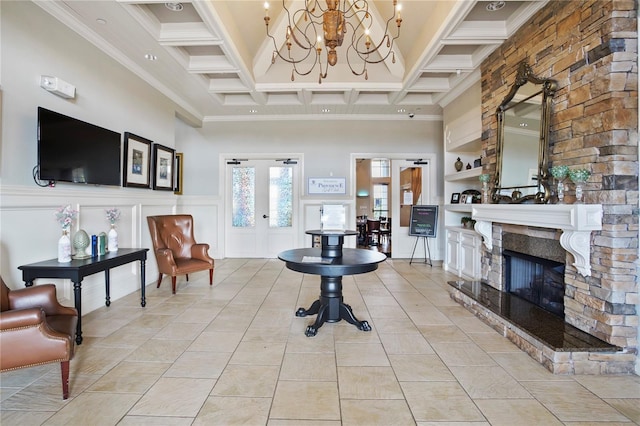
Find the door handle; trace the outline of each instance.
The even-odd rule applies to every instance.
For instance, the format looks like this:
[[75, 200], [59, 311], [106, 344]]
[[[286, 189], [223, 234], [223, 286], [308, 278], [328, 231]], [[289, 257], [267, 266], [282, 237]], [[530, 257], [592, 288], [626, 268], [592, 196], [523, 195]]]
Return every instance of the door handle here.
[[264, 214], [263, 213], [263, 218], [265, 218], [265, 219], [269, 217], [268, 215]]

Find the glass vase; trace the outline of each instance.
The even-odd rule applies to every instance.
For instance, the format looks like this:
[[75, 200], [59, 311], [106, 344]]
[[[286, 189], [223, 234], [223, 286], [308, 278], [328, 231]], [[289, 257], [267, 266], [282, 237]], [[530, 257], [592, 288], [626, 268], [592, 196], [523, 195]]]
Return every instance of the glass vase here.
[[66, 263], [71, 262], [71, 241], [67, 230], [63, 228], [62, 235], [58, 242], [58, 263]]
[[488, 182], [482, 182], [483, 188], [483, 203], [485, 204], [489, 203], [489, 195]]
[[562, 180], [558, 180], [557, 185], [557, 203], [560, 204], [564, 204], [564, 184]]
[[108, 233], [107, 236], [108, 243], [107, 246], [108, 252], [117, 252], [118, 250], [118, 236], [117, 232], [115, 228], [115, 224], [111, 224], [111, 228]]
[[582, 182], [577, 182], [575, 185], [575, 198], [576, 196], [575, 204], [581, 204], [584, 202], [583, 197], [583, 193]]

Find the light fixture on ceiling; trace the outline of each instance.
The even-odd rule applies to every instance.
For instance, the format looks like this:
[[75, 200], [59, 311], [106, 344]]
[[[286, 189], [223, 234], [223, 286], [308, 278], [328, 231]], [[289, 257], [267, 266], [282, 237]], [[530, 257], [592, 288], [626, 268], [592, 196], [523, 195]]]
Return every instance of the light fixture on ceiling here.
[[97, 18], [96, 21], [98, 24], [102, 25], [106, 25], [107, 21], [105, 19], [101, 18]]
[[321, 111], [323, 113], [329, 113], [332, 111], [328, 108], [322, 108]]
[[155, 61], [159, 58], [155, 55], [150, 53], [148, 53], [144, 55], [144, 58], [150, 61]]
[[[284, 36], [286, 52], [281, 53], [277, 38], [269, 33], [269, 4], [264, 2], [266, 34], [273, 42], [274, 49], [272, 60], [272, 65], [278, 57], [293, 65], [291, 82], [296, 74], [303, 76], [311, 73], [318, 65], [319, 69], [319, 84], [327, 77], [329, 65], [334, 66], [339, 59], [335, 48], [342, 46], [345, 36], [348, 35], [345, 56], [347, 64], [354, 75], [368, 79], [367, 65], [385, 61], [390, 57], [395, 64], [394, 41], [399, 37], [402, 20], [401, 15], [401, 6], [397, 4], [397, 0], [392, 0], [394, 12], [392, 16], [387, 20], [382, 37], [374, 42], [375, 35], [370, 30], [374, 23], [373, 15], [368, 0], [355, 0], [349, 1], [327, 0], [324, 8], [319, 0], [305, 0], [303, 8], [291, 12], [282, 0], [283, 8], [286, 14], [287, 26]], [[389, 35], [389, 26], [394, 17], [397, 27], [396, 36]], [[327, 49], [326, 63], [322, 63], [322, 45]], [[356, 61], [355, 66], [351, 61]]]
[[166, 8], [172, 11], [177, 12], [182, 11], [184, 8], [183, 4], [178, 2], [166, 2], [165, 5]]
[[492, 12], [497, 11], [505, 7], [505, 3], [506, 5], [505, 1], [490, 1], [486, 6], [486, 10]]

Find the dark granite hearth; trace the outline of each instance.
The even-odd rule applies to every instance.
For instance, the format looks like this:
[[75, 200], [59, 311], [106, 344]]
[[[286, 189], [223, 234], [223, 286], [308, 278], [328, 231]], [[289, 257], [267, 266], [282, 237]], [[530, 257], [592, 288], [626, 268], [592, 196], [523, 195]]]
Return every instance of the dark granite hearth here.
[[514, 295], [500, 291], [479, 281], [449, 281], [450, 285], [514, 326], [520, 329], [556, 352], [603, 352], [622, 351], [619, 347], [612, 345], [582, 331], [567, 323], [560, 317]]

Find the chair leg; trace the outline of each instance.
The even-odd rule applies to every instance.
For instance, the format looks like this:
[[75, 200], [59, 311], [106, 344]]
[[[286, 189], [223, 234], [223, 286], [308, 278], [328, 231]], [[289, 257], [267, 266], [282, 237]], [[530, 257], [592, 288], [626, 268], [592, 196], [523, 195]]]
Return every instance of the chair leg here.
[[185, 274], [186, 278], [187, 283], [189, 280], [188, 274]]
[[175, 294], [176, 294], [176, 281], [177, 277], [176, 276], [172, 276], [172, 293]]
[[210, 285], [212, 285], [213, 281], [213, 272], [214, 272], [213, 268], [209, 270]]
[[68, 361], [64, 361], [62, 362], [61, 363], [61, 368], [62, 384], [63, 398], [64, 400], [68, 399], [69, 395], [69, 367], [70, 362]]
[[162, 278], [162, 273], [160, 273], [159, 276], [157, 283], [157, 288], [159, 288], [161, 284]]

